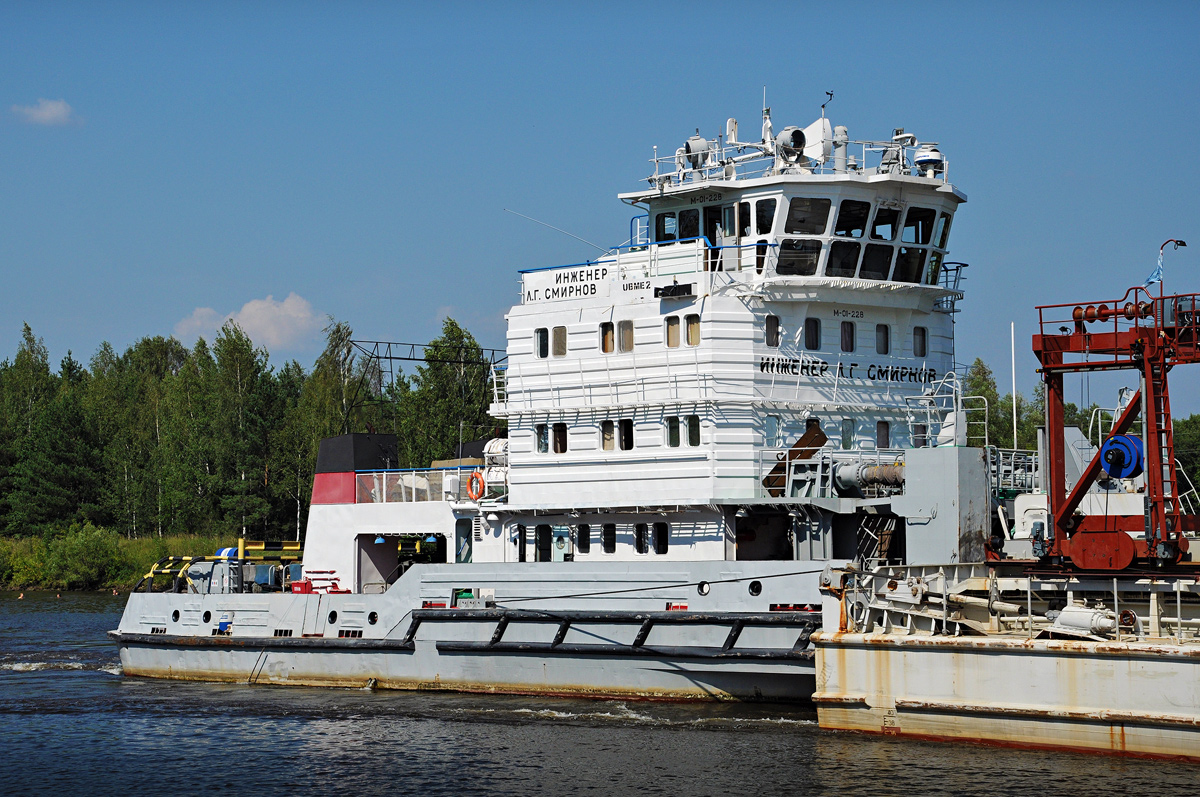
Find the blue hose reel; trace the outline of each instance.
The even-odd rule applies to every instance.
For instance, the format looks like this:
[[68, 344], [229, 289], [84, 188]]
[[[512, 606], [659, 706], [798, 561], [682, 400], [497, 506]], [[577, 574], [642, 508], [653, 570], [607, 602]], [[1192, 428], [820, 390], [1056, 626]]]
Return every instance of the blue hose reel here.
[[1113, 479], [1133, 479], [1144, 471], [1144, 452], [1142, 440], [1138, 437], [1126, 434], [1112, 436], [1105, 441], [1101, 448], [1101, 456], [1104, 463], [1104, 469]]

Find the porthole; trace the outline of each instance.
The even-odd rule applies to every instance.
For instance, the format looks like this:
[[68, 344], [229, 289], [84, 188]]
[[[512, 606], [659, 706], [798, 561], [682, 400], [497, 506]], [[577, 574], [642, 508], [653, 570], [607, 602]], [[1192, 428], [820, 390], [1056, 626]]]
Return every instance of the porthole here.
[[377, 612], [371, 611], [368, 616], [368, 620], [369, 624], [374, 625], [378, 622], [378, 616]]
[[202, 622], [206, 624], [210, 623], [211, 619], [211, 612], [205, 611], [202, 616]]
[[711, 587], [708, 581], [700, 581], [697, 586], [697, 591], [699, 595], [703, 596], [709, 594]]
[[171, 616], [172, 622], [178, 622], [180, 617], [180, 612], [177, 610], [173, 611]]
[[750, 583], [748, 589], [750, 595], [755, 597], [760, 595], [762, 591], [762, 585], [760, 581], [756, 580], [751, 582]]
[[336, 611], [331, 611], [328, 616], [328, 624], [336, 624], [338, 615]]

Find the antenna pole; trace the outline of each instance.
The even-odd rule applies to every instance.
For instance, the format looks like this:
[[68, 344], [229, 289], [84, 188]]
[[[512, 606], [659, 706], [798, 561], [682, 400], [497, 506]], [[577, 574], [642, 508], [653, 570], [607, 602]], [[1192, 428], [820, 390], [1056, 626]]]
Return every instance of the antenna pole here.
[[1010, 347], [1011, 359], [1012, 381], [1013, 423], [1013, 449], [1018, 448], [1017, 440], [1018, 418], [1016, 382], [1015, 361], [1015, 322], [1010, 322]]
[[521, 213], [505, 208], [503, 210], [559, 232], [582, 242], [606, 254], [612, 250], [603, 248], [572, 233]]

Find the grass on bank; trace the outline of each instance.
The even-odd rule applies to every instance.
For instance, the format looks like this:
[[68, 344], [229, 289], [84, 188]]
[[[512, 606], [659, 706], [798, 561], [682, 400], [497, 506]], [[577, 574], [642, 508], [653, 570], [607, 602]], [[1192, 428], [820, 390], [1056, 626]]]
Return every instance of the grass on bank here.
[[154, 562], [166, 556], [212, 555], [218, 547], [233, 544], [228, 539], [197, 535], [185, 535], [129, 539], [112, 530], [86, 523], [76, 524], [42, 536], [23, 538], [0, 538], [0, 585], [10, 589], [93, 590], [115, 588], [128, 591]]

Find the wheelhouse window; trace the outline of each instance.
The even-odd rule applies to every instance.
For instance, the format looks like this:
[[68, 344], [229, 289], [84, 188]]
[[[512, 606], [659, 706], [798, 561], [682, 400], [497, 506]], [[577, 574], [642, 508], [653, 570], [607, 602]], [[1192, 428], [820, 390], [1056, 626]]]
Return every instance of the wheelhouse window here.
[[615, 425], [613, 421], [609, 420], [601, 421], [601, 444], [602, 450], [609, 451], [614, 450], [615, 446]]
[[815, 275], [818, 267], [821, 250], [821, 242], [814, 240], [792, 239], [783, 239], [780, 244], [776, 272], [780, 275], [811, 276]]
[[693, 447], [697, 447], [701, 445], [700, 424], [700, 418], [696, 415], [687, 416], [688, 446]]
[[676, 215], [673, 211], [657, 214], [655, 221], [655, 242], [660, 244], [667, 245], [675, 242], [678, 237], [678, 232]]
[[667, 441], [668, 447], [680, 447], [681, 443], [680, 434], [680, 420], [678, 416], [667, 417]]
[[746, 202], [742, 202], [738, 204], [738, 231], [739, 237], [749, 237], [751, 234], [752, 216], [750, 210], [750, 203]]
[[843, 237], [861, 238], [864, 233], [870, 213], [870, 203], [856, 200], [843, 200], [840, 205], [838, 214], [833, 235]]
[[579, 524], [576, 529], [576, 550], [581, 554], [586, 555], [590, 553], [590, 524]]
[[680, 346], [680, 321], [678, 316], [667, 316], [665, 323], [665, 330], [666, 346], [670, 348], [676, 348]]
[[892, 259], [894, 252], [894, 247], [883, 244], [868, 244], [865, 250], [859, 275], [860, 279], [884, 280], [888, 278], [891, 268]]
[[614, 554], [616, 549], [616, 525], [610, 523], [602, 525], [601, 541], [602, 545], [602, 549], [605, 554]]
[[756, 233], [759, 235], [770, 235], [772, 231], [774, 218], [777, 205], [777, 198], [766, 199], [758, 200], [755, 208], [755, 219]]
[[658, 522], [653, 525], [653, 544], [654, 550], [657, 555], [664, 555], [668, 553], [669, 539], [669, 525], [664, 522]]
[[827, 275], [833, 277], [853, 278], [856, 273], [861, 246], [858, 242], [836, 241], [831, 244], [826, 271]]
[[567, 452], [567, 427], [565, 423], [554, 423], [552, 427], [553, 449], [554, 453], [558, 454]]
[[820, 350], [821, 346], [821, 324], [820, 319], [810, 317], [805, 319], [804, 328], [804, 348], [811, 351]]
[[878, 354], [885, 355], [890, 354], [890, 329], [888, 325], [884, 324], [876, 324], [876, 350]]
[[634, 545], [636, 554], [646, 554], [648, 551], [648, 525], [644, 523], [636, 523], [634, 529]]
[[765, 321], [765, 342], [767, 346], [775, 348], [780, 346], [781, 338], [781, 326], [780, 317], [773, 315], [767, 315]]
[[543, 359], [549, 357], [549, 331], [545, 328], [539, 328], [534, 330], [534, 352], [536, 357]]
[[632, 351], [634, 347], [634, 335], [633, 322], [630, 320], [618, 321], [617, 328], [618, 348], [621, 353], [626, 353]]
[[939, 217], [933, 238], [935, 247], [942, 249], [947, 249], [948, 239], [952, 218], [952, 214], [942, 213]]
[[872, 225], [870, 237], [876, 240], [893, 241], [896, 235], [900, 212], [898, 209], [882, 208], [877, 209]]
[[535, 443], [537, 453], [548, 453], [549, 447], [549, 439], [548, 428], [546, 424], [537, 424], [535, 427]]
[[700, 237], [700, 220], [699, 209], [693, 208], [685, 210], [679, 212], [679, 241], [685, 241]]
[[600, 339], [600, 345], [602, 353], [613, 353], [615, 346], [615, 337], [614, 324], [611, 322], [602, 322], [599, 329]]
[[688, 346], [693, 347], [700, 345], [700, 316], [697, 314], [689, 314], [685, 316], [686, 332], [686, 342]]
[[853, 353], [856, 349], [856, 324], [852, 321], [842, 321], [840, 327], [840, 348], [842, 352]]
[[880, 421], [876, 423], [876, 445], [877, 449], [886, 449], [890, 447], [890, 426], [888, 422], [884, 421]]
[[621, 450], [631, 450], [634, 446], [633, 421], [630, 419], [621, 419], [618, 424], [619, 434], [619, 445]]
[[912, 247], [900, 247], [896, 262], [896, 267], [893, 276], [893, 280], [899, 282], [916, 283], [920, 282], [928, 249]]
[[825, 198], [790, 198], [784, 231], [789, 234], [800, 234], [819, 235], [824, 233], [827, 225], [832, 200]]
[[915, 357], [926, 357], [928, 350], [928, 335], [927, 328], [923, 327], [915, 327], [913, 331], [913, 352]]
[[565, 326], [557, 326], [552, 329], [552, 353], [554, 357], [562, 357], [566, 355], [567, 351], [567, 330]]
[[911, 207], [907, 212], [900, 240], [905, 243], [913, 243], [921, 245], [928, 245], [932, 238], [935, 220], [937, 215], [935, 210], [927, 208]]

